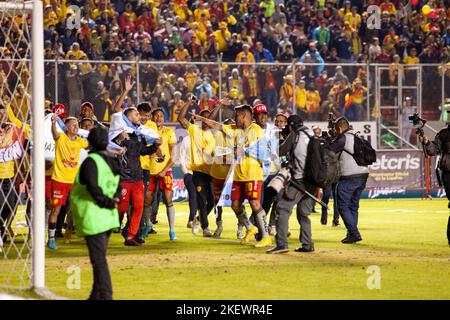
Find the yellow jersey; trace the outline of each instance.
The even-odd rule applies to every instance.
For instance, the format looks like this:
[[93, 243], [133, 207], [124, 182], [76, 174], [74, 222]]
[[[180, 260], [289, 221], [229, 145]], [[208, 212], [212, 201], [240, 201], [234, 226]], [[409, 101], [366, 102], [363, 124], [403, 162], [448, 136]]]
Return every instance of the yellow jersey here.
[[[140, 156], [141, 168], [144, 170], [150, 170], [150, 156], [148, 155], [144, 155], [146, 156]], [[149, 120], [143, 125], [149, 128], [154, 130], [156, 133], [158, 130], [156, 125], [157, 124], [150, 120]]]
[[0, 162], [0, 179], [9, 179], [14, 177], [15, 173], [15, 161], [13, 160], [14, 161]]
[[70, 140], [68, 136], [64, 133], [60, 133], [59, 139], [55, 141], [55, 160], [53, 166], [52, 180], [59, 181], [57, 182], [72, 184], [74, 181], [79, 168], [80, 150], [88, 147], [88, 141], [84, 139], [77, 136], [75, 140]]
[[231, 38], [231, 33], [227, 30], [225, 30], [225, 37], [221, 30], [218, 30], [213, 33], [215, 37], [219, 53], [220, 52], [227, 50], [228, 46], [228, 43], [224, 37]]
[[[216, 179], [226, 180], [231, 164], [233, 161], [234, 156], [233, 147], [234, 149], [233, 137], [228, 136], [222, 132], [217, 132], [215, 136], [215, 141], [214, 156], [213, 161], [211, 165], [210, 172], [210, 176]], [[227, 155], [216, 155], [221, 148], [230, 148], [232, 152]]]
[[420, 63], [420, 59], [416, 56], [417, 57], [407, 56], [406, 56], [403, 61], [406, 64], [418, 64]]
[[150, 158], [150, 174], [155, 175], [159, 174], [165, 167], [169, 161], [171, 157], [170, 150], [170, 145], [173, 145], [177, 143], [177, 139], [173, 128], [165, 127], [163, 126], [161, 130], [157, 130], [158, 135], [162, 138], [162, 143], [160, 147], [161, 151], [165, 156], [164, 162], [157, 162], [155, 158]]
[[210, 130], [203, 130], [198, 126], [194, 124], [189, 124], [187, 130], [190, 137], [191, 143], [191, 155], [189, 169], [190, 170], [204, 173], [210, 175], [211, 157], [213, 153], [215, 145], [215, 140], [214, 136]]
[[[229, 136], [234, 138], [235, 145], [245, 148], [258, 141], [264, 137], [264, 130], [260, 126], [255, 123], [253, 123], [244, 130], [238, 128], [234, 125], [223, 125], [222, 127], [224, 132]], [[235, 166], [233, 180], [242, 182], [263, 180], [263, 173], [262, 164], [254, 158], [245, 154]]]

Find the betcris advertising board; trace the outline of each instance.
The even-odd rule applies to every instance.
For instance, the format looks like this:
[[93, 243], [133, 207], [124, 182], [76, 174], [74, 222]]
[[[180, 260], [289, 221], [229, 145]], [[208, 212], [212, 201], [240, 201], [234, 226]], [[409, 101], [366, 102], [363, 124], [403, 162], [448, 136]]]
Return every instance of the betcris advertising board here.
[[[417, 198], [423, 197], [425, 193], [424, 159], [422, 150], [404, 150], [400, 151], [392, 150], [377, 150], [377, 161], [368, 167], [370, 172], [365, 191], [363, 193], [362, 197], [372, 199], [381, 198]], [[366, 139], [376, 148], [377, 137], [376, 122], [352, 122], [353, 130]], [[174, 169], [174, 201], [187, 201], [188, 194], [183, 181], [183, 177], [180, 169], [176, 166]], [[443, 188], [438, 187], [435, 170], [435, 156], [431, 160], [430, 170], [431, 174], [431, 188], [430, 192], [432, 197], [446, 197]], [[328, 122], [308, 122], [304, 124], [310, 128], [315, 125], [318, 126], [323, 130], [327, 130]], [[177, 128], [176, 133], [179, 139], [188, 133], [180, 134], [185, 129]]]

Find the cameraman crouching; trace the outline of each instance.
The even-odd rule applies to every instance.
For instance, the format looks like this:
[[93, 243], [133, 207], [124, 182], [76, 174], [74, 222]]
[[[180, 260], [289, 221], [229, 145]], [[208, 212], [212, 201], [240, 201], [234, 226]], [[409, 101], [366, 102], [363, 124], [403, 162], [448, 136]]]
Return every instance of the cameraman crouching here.
[[335, 152], [340, 154], [339, 164], [341, 177], [336, 185], [337, 206], [338, 210], [342, 217], [347, 230], [347, 236], [341, 242], [345, 244], [353, 243], [363, 240], [357, 227], [358, 221], [358, 217], [359, 201], [366, 184], [369, 174], [368, 166], [359, 166], [353, 156], [354, 152], [355, 138], [351, 131], [348, 120], [344, 117], [339, 117], [335, 123], [335, 128], [337, 136], [330, 145], [330, 149]]
[[288, 246], [288, 226], [289, 220], [293, 207], [297, 204], [297, 218], [300, 225], [300, 241], [302, 246], [294, 250], [297, 252], [314, 252], [314, 246], [311, 237], [311, 222], [308, 215], [312, 212], [312, 203], [309, 197], [288, 182], [292, 179], [303, 188], [310, 193], [314, 193], [315, 187], [307, 185], [303, 182], [304, 172], [303, 173], [309, 140], [309, 136], [300, 130], [309, 130], [303, 124], [303, 120], [297, 115], [293, 115], [288, 118], [287, 126], [289, 134], [284, 142], [280, 147], [280, 156], [286, 156], [288, 161], [287, 169], [281, 170], [279, 175], [272, 180], [279, 183], [277, 192], [282, 192], [276, 207], [279, 216], [276, 228], [277, 232], [275, 237], [277, 245], [266, 252], [272, 254], [285, 253], [289, 251]]
[[[440, 130], [436, 135], [434, 141], [430, 142], [426, 136], [419, 136], [419, 141], [421, 141], [424, 146], [424, 151], [430, 156], [440, 155], [439, 168], [442, 172], [441, 177], [442, 183], [444, 186], [446, 195], [449, 201], [448, 206], [450, 210], [450, 123], [448, 126]], [[448, 219], [447, 230], [447, 235], [448, 243], [450, 246], [450, 215]]]

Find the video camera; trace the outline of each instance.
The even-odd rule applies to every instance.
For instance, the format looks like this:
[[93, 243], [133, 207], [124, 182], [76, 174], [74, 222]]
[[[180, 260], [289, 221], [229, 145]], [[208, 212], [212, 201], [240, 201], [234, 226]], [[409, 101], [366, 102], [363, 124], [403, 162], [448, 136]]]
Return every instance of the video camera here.
[[427, 122], [428, 121], [419, 117], [418, 113], [414, 113], [414, 114], [409, 116], [408, 119], [412, 122], [414, 127], [416, 127], [416, 134], [420, 136], [420, 137], [424, 137], [424, 132], [423, 128]]
[[332, 138], [330, 139], [334, 139], [337, 135], [335, 128], [335, 124], [336, 120], [334, 116], [333, 112], [329, 112], [328, 115], [328, 131], [322, 131], [322, 138], [327, 139]]

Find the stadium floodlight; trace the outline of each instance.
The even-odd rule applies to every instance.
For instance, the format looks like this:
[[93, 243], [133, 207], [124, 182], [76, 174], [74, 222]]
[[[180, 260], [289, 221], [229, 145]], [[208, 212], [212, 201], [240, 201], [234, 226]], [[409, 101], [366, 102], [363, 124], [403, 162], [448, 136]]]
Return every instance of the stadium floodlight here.
[[[27, 227], [27, 234], [23, 234], [23, 243], [17, 239], [15, 232], [21, 228], [11, 224], [16, 215], [23, 214], [23, 206], [19, 210], [19, 198], [20, 192], [16, 191], [13, 184], [11, 192], [15, 192], [15, 199], [12, 204], [7, 204], [12, 213], [7, 222], [3, 221], [8, 228], [6, 233], [9, 237], [8, 244], [3, 243], [3, 251], [0, 257], [0, 288], [27, 289], [32, 288], [38, 291], [45, 288], [45, 195], [44, 122], [44, 99], [45, 95], [44, 74], [43, 4], [41, 0], [25, 1], [19, 0], [0, 1], [0, 21], [5, 22], [0, 31], [6, 42], [0, 53], [0, 61], [8, 66], [8, 72], [0, 72], [0, 86], [11, 100], [11, 106], [16, 107], [15, 113], [21, 122], [22, 132], [27, 124], [28, 115], [31, 111], [31, 131], [32, 149], [30, 142], [25, 146], [23, 155], [18, 161], [28, 169], [17, 170], [12, 182], [25, 181], [22, 186], [31, 180], [31, 198], [24, 200], [28, 203], [32, 199], [31, 212], [31, 219], [25, 214], [27, 223], [21, 223]], [[26, 159], [26, 151], [31, 149], [31, 168]], [[29, 31], [29, 20], [31, 12], [31, 35]], [[31, 80], [32, 89], [28, 88]], [[15, 99], [18, 93], [20, 98]], [[2, 208], [7, 205], [3, 202]], [[29, 266], [31, 254], [31, 267]], [[3, 194], [4, 200], [7, 195]]]

